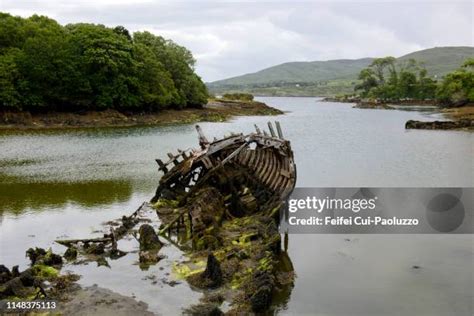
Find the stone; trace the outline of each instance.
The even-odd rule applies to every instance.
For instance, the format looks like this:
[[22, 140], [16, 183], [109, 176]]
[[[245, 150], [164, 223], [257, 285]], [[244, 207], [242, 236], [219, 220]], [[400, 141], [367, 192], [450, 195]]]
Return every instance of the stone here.
[[89, 246], [86, 250], [87, 253], [90, 254], [96, 255], [100, 255], [104, 254], [105, 250], [105, 247], [103, 243], [93, 243], [93, 244]]
[[213, 254], [209, 254], [207, 259], [207, 263], [205, 271], [202, 274], [202, 278], [206, 279], [210, 282], [208, 282], [208, 287], [213, 288], [217, 287], [221, 285], [223, 280], [223, 276], [220, 264]]
[[0, 265], [0, 284], [2, 284], [10, 280], [12, 276], [11, 272], [10, 271], [6, 266], [2, 265]]
[[161, 249], [162, 245], [153, 227], [147, 224], [144, 224], [140, 227], [139, 232], [139, 238], [140, 250], [144, 251], [153, 250], [157, 250]]
[[64, 254], [64, 258], [66, 258], [66, 260], [75, 260], [77, 258], [78, 252], [76, 247], [72, 246], [70, 246], [66, 251]]

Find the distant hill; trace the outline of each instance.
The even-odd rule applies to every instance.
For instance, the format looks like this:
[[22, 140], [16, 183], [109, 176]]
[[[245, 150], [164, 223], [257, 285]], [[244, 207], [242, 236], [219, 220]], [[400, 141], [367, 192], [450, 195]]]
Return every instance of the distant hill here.
[[429, 75], [441, 77], [450, 72], [460, 67], [467, 58], [474, 58], [474, 47], [437, 47], [418, 51], [399, 57], [398, 60], [407, 60], [411, 58], [424, 63]]
[[[361, 59], [344, 59], [324, 61], [300, 62], [289, 62], [264, 69], [257, 72], [213, 82], [207, 84], [209, 89], [213, 93], [217, 93], [241, 91], [249, 92], [259, 95], [333, 95], [341, 93], [352, 93], [360, 70], [366, 67], [372, 62], [373, 58], [363, 58]], [[459, 67], [466, 58], [474, 57], [474, 47], [436, 47], [411, 53], [397, 58], [402, 61], [412, 58], [419, 62], [423, 62], [430, 76], [441, 77]]]
[[345, 79], [354, 78], [354, 74], [358, 73], [362, 68], [366, 67], [372, 62], [372, 58], [354, 59], [345, 59], [324, 61], [302, 62], [290, 62], [267, 68], [257, 72], [214, 82], [211, 84], [224, 85], [263, 84], [282, 82], [313, 82], [323, 80]]

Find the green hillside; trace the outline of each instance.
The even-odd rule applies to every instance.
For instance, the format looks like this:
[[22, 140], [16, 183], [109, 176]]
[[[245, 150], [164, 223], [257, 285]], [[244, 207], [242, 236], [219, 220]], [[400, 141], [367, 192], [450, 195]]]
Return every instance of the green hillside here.
[[474, 57], [474, 47], [434, 47], [436, 48], [427, 49], [411, 53], [398, 58], [400, 60], [414, 59], [420, 62], [423, 62], [427, 70], [429, 75], [441, 77], [459, 67], [463, 63], [465, 59]]
[[[240, 91], [253, 93], [257, 95], [268, 95], [323, 96], [331, 96], [344, 93], [352, 93], [360, 70], [366, 67], [372, 62], [373, 58], [354, 59], [345, 59], [325, 61], [301, 62], [290, 62], [275, 66], [253, 73], [209, 83], [207, 85], [211, 93], [220, 94], [224, 92], [235, 92]], [[436, 47], [415, 52], [399, 57], [398, 60], [403, 61], [413, 58], [419, 62], [423, 62], [430, 76], [435, 76], [439, 78], [459, 67], [465, 59], [474, 56], [474, 47]]]
[[344, 79], [353, 78], [355, 73], [359, 72], [363, 68], [368, 66], [371, 62], [373, 58], [365, 58], [353, 60], [347, 59], [324, 61], [302, 62], [290, 62], [264, 69], [255, 73], [248, 74], [215, 82], [211, 84], [224, 85], [260, 84], [287, 82], [297, 83], [306, 82], [314, 82], [324, 80]]

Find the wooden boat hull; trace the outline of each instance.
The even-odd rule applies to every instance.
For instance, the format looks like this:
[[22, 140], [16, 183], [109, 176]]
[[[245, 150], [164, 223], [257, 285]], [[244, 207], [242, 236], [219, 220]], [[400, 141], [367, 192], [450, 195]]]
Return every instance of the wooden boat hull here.
[[165, 173], [161, 179], [155, 196], [152, 201], [155, 201], [162, 197], [174, 199], [178, 196], [186, 195], [213, 175], [221, 173], [225, 168], [243, 168], [254, 186], [267, 191], [271, 197], [265, 203], [277, 200], [284, 201], [294, 188], [296, 180], [296, 168], [290, 142], [284, 139], [280, 124], [276, 122], [277, 135], [269, 121], [269, 133], [256, 127], [256, 132], [245, 135], [241, 134], [236, 134], [211, 142], [204, 136], [199, 126], [196, 127], [199, 134], [200, 149], [196, 150], [184, 151], [179, 150], [177, 154], [168, 153], [169, 160], [165, 163], [158, 159], [159, 170]]

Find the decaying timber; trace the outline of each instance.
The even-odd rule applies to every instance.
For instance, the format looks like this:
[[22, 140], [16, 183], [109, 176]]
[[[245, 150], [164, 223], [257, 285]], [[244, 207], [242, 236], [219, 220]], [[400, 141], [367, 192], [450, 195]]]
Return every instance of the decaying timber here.
[[286, 253], [281, 251], [281, 242], [278, 227], [279, 212], [283, 202], [293, 189], [296, 181], [296, 170], [289, 141], [284, 139], [280, 124], [276, 122], [275, 127], [268, 122], [269, 134], [255, 126], [256, 132], [248, 134], [234, 134], [219, 140], [208, 141], [200, 127], [196, 126], [199, 136], [200, 149], [168, 154], [169, 159], [166, 163], [158, 159], [159, 170], [164, 173], [152, 202], [161, 221], [160, 234], [181, 248], [188, 251], [188, 260], [176, 264], [175, 270], [194, 287], [208, 289], [202, 303], [191, 307], [187, 312], [193, 314], [218, 308], [218, 303], [209, 301], [208, 295], [218, 295], [230, 302], [231, 309], [228, 313], [259, 312], [267, 310], [276, 291], [292, 285], [293, 273], [290, 261]]
[[[145, 269], [161, 260], [160, 250], [163, 244], [159, 237], [186, 252], [186, 259], [175, 263], [173, 269], [177, 277], [185, 279], [194, 288], [205, 289], [201, 302], [191, 306], [184, 313], [205, 315], [221, 313], [221, 305], [224, 300], [229, 303], [228, 314], [241, 314], [260, 313], [269, 309], [275, 296], [288, 296], [293, 284], [293, 267], [286, 252], [287, 238], [283, 252], [278, 227], [279, 214], [284, 201], [294, 188], [296, 179], [296, 169], [290, 144], [284, 137], [281, 125], [277, 121], [275, 126], [268, 122], [268, 132], [255, 126], [255, 132], [248, 134], [233, 134], [220, 140], [209, 141], [197, 125], [200, 149], [169, 153], [167, 162], [157, 159], [159, 171], [163, 173], [151, 204], [145, 203], [129, 216], [124, 216], [119, 220], [109, 222], [110, 227], [103, 236], [98, 238], [60, 240], [56, 241], [69, 248], [63, 256], [69, 261], [96, 261], [98, 265], [108, 265], [107, 258], [113, 260], [127, 254], [116, 247], [121, 238], [136, 238], [140, 245], [137, 261]], [[159, 216], [160, 227], [157, 232], [153, 226], [155, 213]]]
[[186, 151], [178, 150], [177, 154], [168, 153], [169, 160], [165, 163], [159, 159], [156, 160], [160, 171], [164, 172], [155, 196], [151, 202], [155, 202], [160, 198], [179, 200], [186, 196], [190, 196], [193, 191], [212, 177], [224, 176], [233, 174], [227, 169], [240, 169], [247, 175], [253, 186], [266, 191], [272, 197], [260, 200], [265, 203], [259, 205], [264, 207], [275, 200], [283, 201], [294, 188], [296, 177], [296, 170], [289, 141], [284, 139], [280, 124], [276, 122], [277, 135], [271, 123], [268, 122], [270, 135], [256, 127], [256, 132], [246, 135], [240, 134], [232, 135], [222, 139], [209, 142], [199, 126], [195, 126], [199, 135], [200, 150], [190, 150]]

